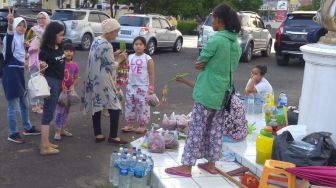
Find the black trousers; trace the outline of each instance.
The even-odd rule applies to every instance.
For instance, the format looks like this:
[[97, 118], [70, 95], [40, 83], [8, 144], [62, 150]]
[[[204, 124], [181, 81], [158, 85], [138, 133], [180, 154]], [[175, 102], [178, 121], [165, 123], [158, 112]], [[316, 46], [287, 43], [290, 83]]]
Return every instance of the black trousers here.
[[[118, 137], [117, 136], [119, 124], [119, 118], [121, 110], [113, 110], [109, 109], [108, 111], [110, 115], [110, 130], [109, 137], [114, 138]], [[92, 120], [93, 124], [94, 134], [95, 136], [100, 135], [102, 134], [101, 129], [101, 111], [100, 111], [98, 112], [97, 112], [92, 116]]]

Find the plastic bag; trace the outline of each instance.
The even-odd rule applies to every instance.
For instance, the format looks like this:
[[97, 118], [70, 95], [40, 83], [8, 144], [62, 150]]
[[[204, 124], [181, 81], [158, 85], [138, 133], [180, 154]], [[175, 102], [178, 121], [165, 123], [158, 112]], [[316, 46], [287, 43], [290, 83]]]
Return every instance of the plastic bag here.
[[66, 91], [62, 91], [58, 99], [58, 105], [59, 105], [63, 107], [68, 107], [69, 105], [68, 95]]
[[148, 103], [150, 106], [155, 107], [159, 106], [160, 102], [159, 99], [155, 93], [153, 94], [152, 94], [147, 97]]
[[161, 126], [164, 130], [176, 130], [177, 126], [177, 122], [176, 117], [174, 112], [170, 115], [169, 119], [168, 117], [165, 113], [164, 115]]
[[325, 151], [322, 151], [322, 155], [325, 155], [326, 158], [330, 153], [329, 161], [328, 162], [328, 166], [336, 166], [336, 145], [334, 141], [333, 141], [331, 137], [332, 133], [326, 132], [316, 132], [318, 133], [313, 133], [303, 138], [302, 141], [317, 145], [322, 142], [323, 142], [323, 147]]
[[68, 96], [69, 100], [69, 104], [70, 106], [75, 105], [80, 103], [80, 98], [77, 93], [73, 88], [69, 93]]
[[176, 131], [170, 131], [166, 130], [168, 131], [164, 132], [165, 148], [168, 149], [177, 149], [179, 147], [178, 136]]
[[165, 149], [165, 141], [161, 133], [155, 131], [151, 131], [148, 136], [148, 151], [152, 153], [164, 153]]
[[298, 166], [320, 166], [335, 165], [335, 161], [336, 157], [335, 152], [335, 144], [330, 137], [332, 133], [321, 132], [317, 133], [313, 133], [303, 138], [302, 141], [295, 141], [293, 137], [289, 131], [286, 131], [276, 137], [275, 136], [272, 154], [272, 159], [277, 160], [289, 162], [296, 164]]
[[166, 130], [169, 128], [169, 119], [167, 115], [168, 114], [164, 114], [163, 119], [161, 125], [162, 128]]

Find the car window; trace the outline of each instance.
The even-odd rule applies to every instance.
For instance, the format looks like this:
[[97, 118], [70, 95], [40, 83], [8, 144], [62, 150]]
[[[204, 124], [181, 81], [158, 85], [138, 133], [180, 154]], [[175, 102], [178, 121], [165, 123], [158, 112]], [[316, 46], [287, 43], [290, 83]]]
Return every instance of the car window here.
[[164, 19], [160, 19], [160, 21], [162, 28], [167, 29], [171, 28], [170, 27], [169, 23], [165, 20]]
[[155, 18], [153, 18], [152, 23], [152, 27], [155, 28], [162, 28], [160, 23], [159, 19]]
[[107, 19], [109, 19], [109, 17], [107, 15], [103, 14], [99, 14], [99, 15], [101, 22]]
[[149, 22], [149, 19], [147, 17], [143, 17], [130, 15], [125, 15], [127, 16], [121, 16], [118, 21], [119, 21], [119, 23], [123, 26], [128, 26], [143, 27], [147, 27]]
[[82, 12], [76, 11], [78, 12], [74, 12], [74, 20], [81, 20], [85, 19], [86, 13], [87, 12]]
[[297, 15], [288, 15], [288, 16], [285, 22], [285, 26], [298, 27], [306, 26], [307, 27], [316, 27], [320, 26], [314, 21], [313, 22], [313, 17], [316, 15], [310, 14], [299, 14]]
[[212, 24], [212, 15], [209, 15], [204, 23], [204, 25], [209, 26], [213, 25]]
[[256, 18], [255, 17], [251, 17], [250, 20], [251, 23], [249, 24], [253, 27], [258, 27], [258, 22]]
[[51, 19], [54, 20], [61, 20], [65, 21], [70, 20], [83, 20], [85, 17], [86, 13], [84, 12], [79, 11], [73, 12], [75, 11], [61, 10], [56, 10], [54, 14], [52, 15]]
[[100, 23], [100, 19], [98, 14], [96, 13], [90, 13], [88, 21], [91, 22]]
[[249, 21], [249, 16], [243, 15], [239, 15], [239, 17], [241, 21], [241, 25], [244, 26], [248, 26], [249, 24], [248, 25]]
[[264, 29], [265, 28], [264, 25], [263, 21], [261, 19], [257, 18], [257, 27], [259, 28], [263, 28]]

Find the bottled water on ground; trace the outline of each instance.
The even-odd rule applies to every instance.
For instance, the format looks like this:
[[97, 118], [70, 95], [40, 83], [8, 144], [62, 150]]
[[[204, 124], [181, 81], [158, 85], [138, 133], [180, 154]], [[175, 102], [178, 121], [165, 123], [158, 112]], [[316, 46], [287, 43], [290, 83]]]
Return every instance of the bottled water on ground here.
[[146, 174], [147, 178], [147, 186], [150, 186], [151, 184], [151, 179], [154, 167], [154, 162], [152, 158], [150, 157], [152, 156], [147, 156], [147, 168], [146, 172], [147, 170], [147, 176]]
[[118, 188], [129, 188], [130, 182], [128, 176], [128, 170], [129, 166], [128, 161], [126, 157], [126, 156], [122, 158], [119, 165], [119, 181]]
[[113, 176], [116, 172], [114, 166], [115, 161], [117, 157], [117, 151], [113, 151], [113, 153], [111, 155], [110, 159], [109, 174], [109, 182], [112, 183], [113, 181]]
[[137, 162], [136, 156], [132, 156], [130, 160], [129, 161], [129, 169], [128, 176], [130, 183], [130, 187], [132, 187], [133, 183], [134, 172]]
[[[110, 181], [110, 183], [111, 181], [114, 186], [118, 186], [119, 180], [119, 166], [121, 159], [121, 153], [117, 153], [115, 156], [115, 158], [113, 162], [112, 178], [111, 176]], [[111, 174], [111, 171], [110, 172]]]
[[147, 167], [146, 160], [144, 159], [142, 160], [138, 160], [138, 162], [137, 162], [134, 170], [134, 174], [132, 184], [133, 185], [132, 188], [146, 188], [147, 186], [146, 187], [147, 182], [146, 177], [146, 165]]

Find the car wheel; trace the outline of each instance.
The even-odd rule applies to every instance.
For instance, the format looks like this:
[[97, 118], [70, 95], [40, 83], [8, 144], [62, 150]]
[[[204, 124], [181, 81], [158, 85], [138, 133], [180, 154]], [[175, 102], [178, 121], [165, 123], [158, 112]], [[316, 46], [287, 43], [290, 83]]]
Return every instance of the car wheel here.
[[148, 47], [147, 48], [147, 52], [149, 56], [150, 54], [150, 56], [154, 54], [156, 50], [156, 44], [154, 40], [152, 39], [150, 40], [149, 41], [147, 45]]
[[173, 51], [176, 52], [180, 52], [182, 49], [182, 45], [183, 43], [181, 38], [179, 38], [181, 37], [177, 38], [173, 47]]
[[266, 50], [262, 50], [261, 53], [262, 56], [265, 57], [269, 57], [271, 53], [272, 41], [270, 40], [269, 42]]
[[276, 55], [276, 60], [278, 65], [281, 66], [287, 66], [289, 62], [289, 57], [286, 55]]
[[81, 48], [84, 50], [89, 50], [91, 46], [92, 42], [92, 36], [89, 34], [87, 33], [83, 35], [81, 43]]
[[242, 61], [245, 62], [250, 62], [252, 60], [253, 50], [253, 46], [250, 42], [247, 46], [247, 47], [242, 57]]

